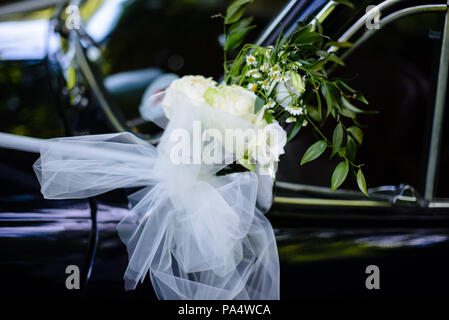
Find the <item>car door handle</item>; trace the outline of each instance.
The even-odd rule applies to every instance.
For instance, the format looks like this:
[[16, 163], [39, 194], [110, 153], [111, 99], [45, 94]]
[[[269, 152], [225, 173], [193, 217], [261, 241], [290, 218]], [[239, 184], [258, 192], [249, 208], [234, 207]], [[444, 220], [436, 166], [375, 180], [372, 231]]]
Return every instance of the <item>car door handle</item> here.
[[375, 197], [379, 197], [390, 201], [392, 205], [397, 206], [405, 205], [410, 206], [415, 206], [420, 207], [424, 206], [424, 201], [417, 190], [413, 186], [406, 184], [401, 184], [397, 186], [383, 186], [371, 188], [368, 191], [371, 196]]

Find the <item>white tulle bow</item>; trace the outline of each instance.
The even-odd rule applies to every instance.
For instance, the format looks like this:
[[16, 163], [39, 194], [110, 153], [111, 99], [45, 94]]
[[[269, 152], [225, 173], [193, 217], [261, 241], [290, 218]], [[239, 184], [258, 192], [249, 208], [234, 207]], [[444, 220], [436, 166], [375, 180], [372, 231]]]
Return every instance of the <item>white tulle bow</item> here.
[[[271, 200], [271, 179], [263, 179], [264, 185], [259, 186], [261, 180], [254, 172], [245, 172], [216, 175], [233, 158], [224, 152], [222, 164], [174, 164], [169, 157], [175, 143], [170, 136], [178, 128], [186, 130], [193, 136], [193, 120], [201, 121], [205, 128], [210, 127], [219, 129], [249, 127], [250, 123], [206, 106], [193, 107], [185, 97], [180, 96], [177, 108], [165, 131], [157, 148], [129, 133], [98, 135], [53, 139], [54, 143], [42, 145], [40, 158], [35, 165], [35, 170], [42, 186], [42, 194], [49, 199], [83, 198], [94, 196], [117, 188], [144, 187], [129, 198], [133, 207], [129, 215], [122, 220], [118, 226], [119, 236], [128, 248], [129, 263], [124, 276], [126, 289], [133, 289], [149, 273], [156, 294], [161, 299], [279, 299], [279, 261], [273, 229], [264, 215], [256, 206], [257, 199], [268, 204]], [[207, 143], [201, 141], [201, 148], [204, 149]]]

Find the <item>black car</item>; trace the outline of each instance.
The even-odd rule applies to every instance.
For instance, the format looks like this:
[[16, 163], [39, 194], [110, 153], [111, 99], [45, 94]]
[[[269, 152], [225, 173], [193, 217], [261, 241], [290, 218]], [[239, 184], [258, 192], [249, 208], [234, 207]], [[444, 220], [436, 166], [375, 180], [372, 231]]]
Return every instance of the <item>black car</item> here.
[[[300, 158], [315, 137], [305, 129], [288, 145], [277, 175], [275, 203], [267, 215], [275, 230], [281, 265], [281, 299], [403, 298], [440, 297], [447, 295], [449, 285], [449, 128], [442, 119], [448, 119], [449, 16], [447, 0], [352, 0], [353, 8], [339, 1], [317, 0], [256, 0], [248, 8], [258, 27], [247, 40], [264, 46], [274, 43], [279, 34], [291, 32], [299, 22], [318, 21], [326, 35], [341, 42], [352, 42], [353, 46], [338, 49], [346, 64], [345, 69], [335, 65], [327, 71], [333, 76], [345, 78], [352, 86], [364, 92], [370, 104], [380, 114], [360, 119], [365, 126], [365, 145], [360, 148], [358, 157], [364, 163], [370, 198], [363, 196], [349, 179], [339, 191], [330, 191], [330, 176], [336, 163], [324, 158], [300, 168]], [[222, 70], [222, 23], [214, 15], [224, 11], [229, 2], [214, 0], [106, 0], [54, 1], [20, 1], [0, 6], [0, 131], [39, 138], [130, 131], [155, 144], [160, 134], [158, 127], [142, 119], [139, 106], [147, 89], [171, 75], [201, 74], [220, 79]], [[149, 278], [134, 291], [124, 292], [123, 276], [127, 263], [127, 253], [116, 232], [116, 225], [130, 210], [126, 196], [134, 190], [117, 190], [98, 197], [81, 200], [44, 200], [32, 167], [39, 154], [0, 148], [0, 297], [115, 299], [156, 299]], [[80, 289], [66, 287], [72, 269], [69, 265], [80, 268]], [[373, 288], [368, 284], [372, 269], [380, 274], [380, 286]]]

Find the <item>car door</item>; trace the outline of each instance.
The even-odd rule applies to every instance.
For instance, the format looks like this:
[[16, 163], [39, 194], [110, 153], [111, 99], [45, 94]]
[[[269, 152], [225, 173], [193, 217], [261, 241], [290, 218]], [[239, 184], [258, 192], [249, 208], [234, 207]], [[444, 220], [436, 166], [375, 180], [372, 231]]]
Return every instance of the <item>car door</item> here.
[[[447, 156], [447, 128], [443, 133], [442, 152], [435, 141], [441, 135], [441, 111], [444, 107], [444, 93], [446, 89], [448, 37], [447, 26], [447, 7], [445, 1], [353, 1], [356, 5], [354, 9], [330, 2], [315, 6], [315, 12], [307, 19], [320, 21], [325, 33], [334, 39], [353, 42], [353, 47], [338, 52], [346, 61], [345, 69], [331, 68], [327, 70], [334, 76], [349, 79], [350, 85], [364, 92], [372, 108], [378, 110], [380, 114], [363, 117], [359, 121], [365, 125], [365, 141], [358, 154], [359, 161], [363, 163], [369, 188], [370, 199], [361, 195], [354, 180], [346, 182], [339, 191], [330, 191], [330, 178], [336, 164], [325, 157], [299, 168], [300, 160], [306, 149], [316, 138], [304, 129], [289, 146], [279, 165], [275, 205], [268, 216], [278, 229], [279, 249], [283, 279], [288, 278], [283, 287], [284, 296], [325, 297], [420, 297], [443, 296], [449, 284], [447, 273], [449, 240], [449, 213], [446, 200], [442, 196], [447, 196], [447, 167], [444, 160]], [[381, 279], [381, 290], [369, 290], [365, 285], [367, 267], [371, 265], [379, 267]], [[374, 9], [374, 15], [368, 14], [368, 5], [378, 5]]]
[[[82, 290], [69, 290], [66, 285], [66, 267], [75, 265], [79, 270], [79, 281], [72, 280], [71, 284], [79, 283], [81, 288], [90, 265], [89, 246], [92, 226], [90, 206], [88, 200], [52, 201], [44, 200], [40, 192], [40, 185], [31, 167], [40, 155], [18, 150], [0, 148], [0, 298], [20, 297], [37, 298], [62, 298], [79, 297]], [[51, 138], [66, 135], [67, 129], [63, 125], [51, 91], [46, 60], [46, 36], [49, 25], [46, 19], [30, 19], [25, 13], [20, 19], [0, 23], [0, 49], [2, 53], [0, 61], [0, 131], [13, 134], [42, 138]], [[74, 269], [70, 269], [70, 274], [74, 274]]]

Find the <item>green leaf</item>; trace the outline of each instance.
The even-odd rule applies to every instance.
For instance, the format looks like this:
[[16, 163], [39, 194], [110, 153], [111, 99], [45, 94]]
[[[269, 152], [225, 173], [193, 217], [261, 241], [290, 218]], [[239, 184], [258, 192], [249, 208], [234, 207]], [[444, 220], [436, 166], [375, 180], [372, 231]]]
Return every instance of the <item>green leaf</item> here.
[[355, 95], [354, 99], [355, 99], [367, 105], [369, 104], [369, 103], [361, 92], [356, 92]]
[[341, 80], [337, 80], [335, 83], [337, 84], [339, 88], [343, 90], [347, 90], [349, 92], [353, 94], [356, 93], [356, 90], [355, 90], [348, 85], [343, 81]]
[[348, 134], [347, 139], [347, 143], [345, 149], [345, 154], [348, 159], [352, 162], [354, 162], [356, 157], [357, 149], [357, 147], [355, 142]]
[[251, 23], [253, 19], [253, 17], [248, 17], [246, 18], [245, 18], [232, 24], [228, 31], [228, 34], [231, 34], [243, 28], [248, 27]]
[[357, 183], [359, 188], [362, 192], [362, 193], [368, 197], [369, 197], [368, 193], [367, 192], [366, 181], [361, 169], [359, 169], [357, 173]]
[[343, 96], [341, 98], [342, 104], [344, 107], [351, 111], [355, 113], [365, 113], [365, 111], [358, 108], [353, 105]]
[[317, 71], [323, 68], [324, 66], [327, 62], [328, 61], [327, 58], [323, 58], [325, 59], [321, 59], [313, 63], [306, 66], [303, 67], [305, 67], [310, 71]]
[[265, 100], [261, 98], [258, 96], [256, 96], [255, 106], [254, 111], [254, 113], [257, 113], [265, 104]]
[[306, 25], [302, 22], [298, 22], [298, 28], [290, 37], [293, 42], [295, 42], [295, 39], [303, 34], [307, 32], [311, 32], [312, 28], [312, 26], [310, 25]]
[[255, 26], [250, 26], [242, 28], [234, 32], [229, 34], [226, 40], [224, 48], [225, 51], [231, 50], [236, 48], [240, 46], [248, 33], [251, 29], [255, 28]]
[[348, 174], [349, 168], [347, 161], [341, 161], [336, 167], [333, 173], [331, 180], [331, 187], [334, 192], [345, 180]]
[[361, 129], [355, 126], [352, 126], [347, 129], [347, 130], [353, 137], [357, 143], [361, 145], [363, 141], [363, 133]]
[[321, 87], [321, 92], [324, 97], [326, 101], [327, 107], [327, 116], [331, 113], [334, 108], [338, 105], [338, 102], [335, 93], [335, 89], [333, 85], [327, 82], [324, 82]]
[[290, 131], [287, 138], [287, 142], [291, 141], [298, 133], [302, 127], [303, 125], [304, 118], [297, 118], [297, 119]]
[[244, 12], [246, 6], [254, 0], [235, 0], [227, 9], [225, 20], [225, 24], [230, 24], [235, 22], [239, 19], [240, 19]]
[[317, 102], [318, 109], [317, 110], [319, 117], [319, 121], [323, 120], [322, 119], [322, 106], [321, 97], [319, 93], [319, 92], [315, 86], [315, 94]]
[[345, 64], [343, 60], [339, 57], [333, 53], [328, 56], [328, 60], [336, 63], [342, 66], [346, 65]]
[[341, 123], [338, 123], [338, 124], [334, 130], [333, 135], [333, 142], [332, 149], [331, 158], [336, 154], [337, 154], [340, 149], [342, 144], [344, 131]]
[[266, 121], [268, 124], [271, 124], [275, 118], [273, 114], [266, 112], [265, 111], [263, 119], [264, 118]]
[[351, 8], [354, 8], [354, 4], [347, 0], [334, 0], [335, 3], [342, 4], [347, 6]]
[[321, 50], [317, 50], [316, 53], [316, 55], [320, 56], [318, 57], [326, 58], [330, 55], [329, 54], [327, 51]]
[[306, 30], [306, 31], [301, 34], [297, 35], [293, 40], [294, 43], [297, 44], [311, 44], [323, 38], [324, 36], [319, 33]]
[[325, 141], [324, 140], [320, 140], [309, 147], [302, 158], [300, 165], [302, 165], [309, 162], [314, 160], [320, 156], [325, 150], [327, 145]]
[[305, 89], [305, 84], [301, 76], [296, 72], [292, 70], [290, 72], [292, 83], [295, 89], [299, 91], [300, 93], [304, 93]]
[[351, 119], [355, 119], [356, 118], [356, 114], [353, 112], [347, 109], [344, 108], [339, 110], [339, 113], [344, 116]]

